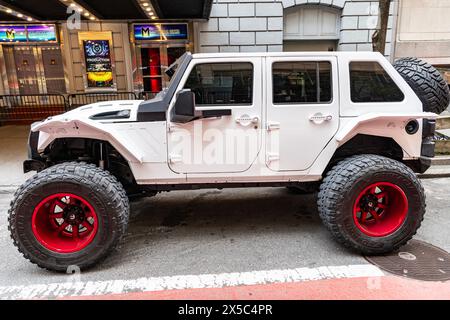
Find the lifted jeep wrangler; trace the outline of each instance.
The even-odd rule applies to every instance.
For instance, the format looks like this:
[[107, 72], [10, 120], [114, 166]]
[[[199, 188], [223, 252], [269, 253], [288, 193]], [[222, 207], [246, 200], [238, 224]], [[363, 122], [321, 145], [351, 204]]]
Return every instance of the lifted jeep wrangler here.
[[152, 196], [161, 191], [235, 187], [285, 186], [300, 192], [318, 191], [318, 205], [320, 217], [336, 239], [345, 246], [367, 255], [387, 253], [400, 247], [413, 237], [425, 214], [425, 196], [423, 188], [415, 173], [423, 173], [430, 165], [430, 158], [434, 156], [435, 117], [449, 105], [449, 89], [440, 75], [431, 65], [413, 58], [399, 59], [393, 66], [379, 53], [321, 52], [314, 53], [206, 54], [186, 54], [166, 70], [171, 84], [150, 101], [116, 101], [95, 103], [33, 124], [29, 139], [29, 160], [24, 162], [24, 171], [39, 172], [16, 191], [9, 213], [9, 226], [14, 243], [27, 259], [43, 268], [64, 272], [71, 265], [87, 268], [99, 262], [114, 249], [125, 232], [129, 215], [129, 197]]

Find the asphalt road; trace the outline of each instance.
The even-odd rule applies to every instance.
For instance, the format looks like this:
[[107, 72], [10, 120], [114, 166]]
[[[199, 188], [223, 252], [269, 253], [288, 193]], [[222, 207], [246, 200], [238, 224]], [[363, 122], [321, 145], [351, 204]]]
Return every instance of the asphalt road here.
[[[321, 223], [316, 210], [315, 195], [295, 195], [283, 188], [254, 188], [246, 189], [183, 191], [160, 194], [156, 197], [132, 203], [132, 217], [128, 232], [118, 251], [101, 264], [81, 274], [81, 281], [119, 280], [165, 276], [211, 274], [292, 268], [367, 264], [366, 260], [336, 244]], [[7, 210], [13, 194], [0, 192], [0, 286], [39, 284], [67, 281], [67, 276], [40, 269], [23, 258], [12, 244], [7, 227]], [[450, 178], [423, 180], [427, 195], [427, 214], [422, 226], [415, 238], [426, 241], [450, 252]]]

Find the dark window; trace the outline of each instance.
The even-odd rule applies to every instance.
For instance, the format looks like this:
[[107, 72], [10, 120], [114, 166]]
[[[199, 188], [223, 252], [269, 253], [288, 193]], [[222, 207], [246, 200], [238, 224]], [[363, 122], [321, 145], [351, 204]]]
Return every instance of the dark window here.
[[375, 62], [350, 62], [351, 97], [352, 101], [357, 103], [370, 102], [398, 102], [403, 101], [404, 95], [402, 92], [379, 63]]
[[326, 103], [332, 100], [331, 62], [278, 62], [273, 64], [273, 104], [304, 103]]
[[213, 64], [200, 64], [196, 65], [190, 74], [185, 85], [185, 89], [190, 89], [195, 95], [196, 101], [196, 105], [228, 105], [232, 104], [241, 105], [251, 105], [253, 94], [253, 65], [250, 63], [215, 63]]

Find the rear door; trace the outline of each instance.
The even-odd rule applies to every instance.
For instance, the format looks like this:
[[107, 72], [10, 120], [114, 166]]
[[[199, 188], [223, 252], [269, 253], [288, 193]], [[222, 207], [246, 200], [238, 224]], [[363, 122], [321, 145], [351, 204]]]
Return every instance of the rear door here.
[[266, 163], [269, 168], [275, 171], [284, 171], [305, 170], [309, 168], [338, 130], [339, 124], [339, 105], [337, 59], [333, 55], [317, 57], [271, 57], [266, 60], [267, 80], [267, 116]]

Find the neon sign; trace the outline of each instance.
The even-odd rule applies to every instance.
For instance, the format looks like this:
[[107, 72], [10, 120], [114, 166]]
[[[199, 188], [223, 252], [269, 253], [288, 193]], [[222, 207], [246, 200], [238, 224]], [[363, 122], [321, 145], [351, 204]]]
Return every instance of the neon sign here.
[[177, 40], [188, 40], [188, 28], [187, 24], [135, 24], [134, 27], [134, 36], [135, 40], [140, 41], [147, 40], [154, 41]]
[[39, 42], [57, 42], [56, 27], [53, 25], [14, 25], [8, 26], [2, 25], [0, 28], [0, 42], [4, 43], [8, 43]]

